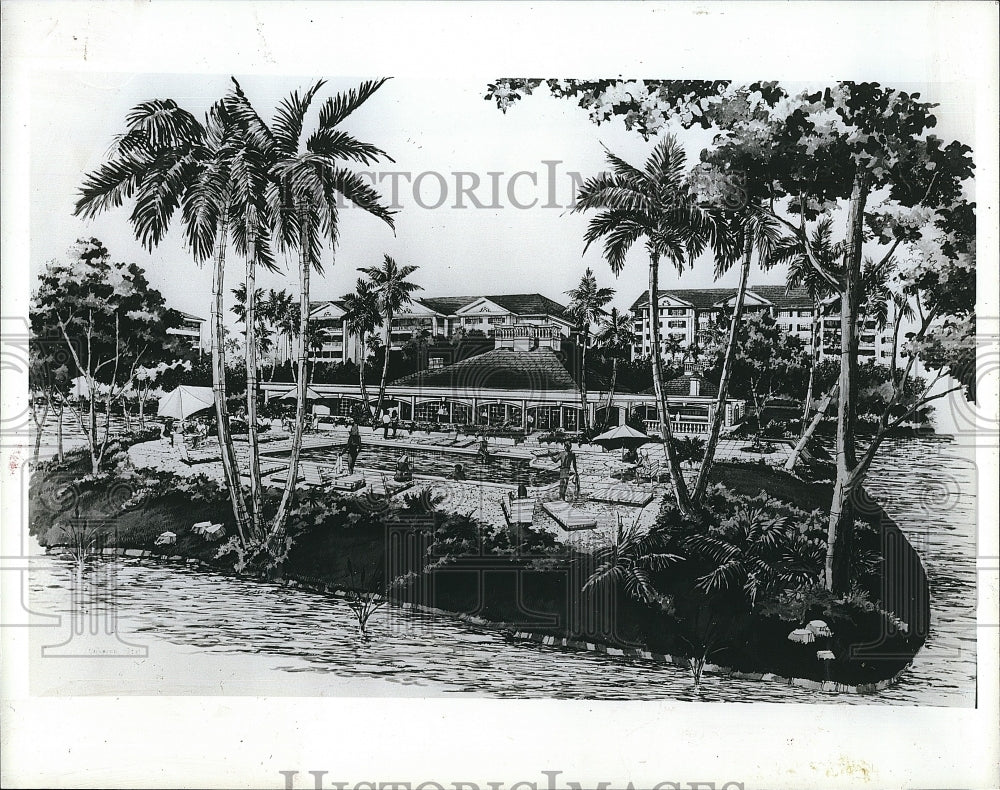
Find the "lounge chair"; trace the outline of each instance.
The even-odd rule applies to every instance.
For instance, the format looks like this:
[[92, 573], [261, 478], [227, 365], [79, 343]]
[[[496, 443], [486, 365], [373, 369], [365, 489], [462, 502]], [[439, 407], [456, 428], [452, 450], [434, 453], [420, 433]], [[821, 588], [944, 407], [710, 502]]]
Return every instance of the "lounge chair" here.
[[594, 515], [561, 500], [542, 502], [542, 508], [564, 529], [570, 531], [596, 528], [598, 522]]
[[338, 476], [332, 473], [326, 468], [319, 468], [319, 473], [324, 487], [346, 492], [355, 491], [365, 487], [366, 481], [361, 477], [348, 475]]
[[652, 491], [634, 486], [619, 484], [604, 487], [590, 488], [587, 498], [594, 501], [630, 506], [645, 507], [653, 500], [654, 496]]
[[529, 525], [533, 525], [533, 517], [535, 502], [533, 498], [514, 499], [507, 497], [501, 497], [501, 506], [506, 520], [509, 526], [522, 524]]

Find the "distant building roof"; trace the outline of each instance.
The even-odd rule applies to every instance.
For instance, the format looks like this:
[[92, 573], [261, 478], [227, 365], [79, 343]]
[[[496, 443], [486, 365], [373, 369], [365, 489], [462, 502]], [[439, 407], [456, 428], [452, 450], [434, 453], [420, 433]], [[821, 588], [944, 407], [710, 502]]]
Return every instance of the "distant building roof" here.
[[173, 311], [182, 318], [186, 320], [204, 323], [206, 319], [178, 310]]
[[[699, 373], [683, 374], [664, 382], [664, 389], [668, 397], [682, 397], [690, 395], [690, 383], [692, 379], [697, 379], [699, 383], [699, 396], [708, 397], [716, 397], [718, 393], [718, 387]], [[655, 393], [654, 386], [641, 390], [641, 394], [651, 394]]]
[[578, 392], [577, 385], [557, 354], [549, 349], [540, 348], [532, 351], [517, 351], [510, 349], [496, 349], [455, 363], [442, 368], [417, 372], [396, 380], [392, 384], [453, 389], [486, 389], [550, 391], [554, 390]]
[[344, 300], [320, 300], [318, 301], [310, 301], [310, 313], [312, 313], [319, 309], [331, 304], [335, 305], [342, 310], [346, 309]]
[[556, 301], [537, 293], [520, 294], [428, 297], [421, 297], [418, 301], [437, 312], [447, 315], [453, 315], [461, 308], [479, 299], [486, 299], [515, 314], [522, 315], [531, 315], [544, 314], [562, 316], [566, 313], [566, 307]]
[[[780, 309], [799, 308], [803, 309], [812, 307], [812, 303], [807, 289], [799, 287], [795, 288], [787, 288], [783, 285], [749, 285], [748, 290], [767, 300]], [[690, 303], [697, 309], [708, 309], [736, 294], [736, 288], [708, 288], [704, 289], [670, 289], [658, 291], [659, 296], [669, 296]], [[634, 311], [648, 306], [648, 289], [635, 300], [630, 309]]]

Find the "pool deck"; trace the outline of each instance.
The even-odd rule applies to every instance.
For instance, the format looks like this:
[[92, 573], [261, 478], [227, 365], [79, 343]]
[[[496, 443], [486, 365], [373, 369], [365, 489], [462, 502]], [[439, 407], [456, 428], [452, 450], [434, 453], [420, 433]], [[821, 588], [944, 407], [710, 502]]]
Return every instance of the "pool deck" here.
[[[597, 521], [594, 528], [567, 530], [545, 510], [543, 502], [558, 501], [558, 482], [529, 489], [529, 496], [536, 500], [533, 521], [534, 528], [547, 530], [564, 543], [578, 549], [590, 549], [605, 545], [612, 539], [620, 522], [647, 529], [654, 523], [663, 495], [671, 490], [669, 483], [625, 484], [611, 475], [623, 468], [617, 451], [609, 452], [592, 445], [576, 446], [582, 496], [577, 495], [575, 485], [570, 485], [568, 498], [574, 510]], [[468, 513], [490, 524], [506, 524], [500, 500], [516, 490], [516, 485], [472, 480], [456, 481], [415, 473], [411, 493], [431, 492], [444, 498], [442, 508]], [[128, 453], [135, 467], [155, 467], [184, 476], [203, 474], [220, 481], [224, 480], [221, 460], [209, 461], [191, 465], [184, 462], [181, 450], [163, 439], [132, 446]], [[409, 434], [401, 430], [396, 439], [384, 439], [370, 429], [362, 428], [362, 444], [413, 450], [430, 450], [462, 456], [477, 455], [479, 440], [472, 436], [473, 445], [465, 447], [452, 445], [453, 434]], [[533, 436], [515, 446], [490, 441], [490, 455], [518, 459], [531, 459], [540, 456], [539, 464], [548, 464], [544, 454], [557, 452], [559, 445], [540, 445]], [[770, 465], [781, 465], [791, 449], [781, 444], [775, 452], [764, 456], [742, 452], [749, 439], [724, 439], [719, 442], [717, 460], [737, 459], [754, 460], [762, 457]], [[356, 466], [355, 475], [367, 481], [364, 489], [342, 495], [366, 496], [379, 491], [383, 480], [391, 478], [391, 471]], [[303, 449], [346, 444], [347, 428], [337, 428], [303, 436]], [[262, 460], [282, 460], [266, 457], [291, 449], [291, 437], [279, 433], [260, 445]], [[236, 441], [237, 456], [244, 473], [248, 458], [247, 443]], [[663, 461], [662, 445], [650, 445], [646, 451], [652, 461]], [[692, 484], [699, 467], [685, 465], [684, 477]], [[590, 492], [598, 492], [602, 498], [621, 499], [619, 503], [588, 498]], [[218, 444], [210, 441], [203, 446], [205, 450], [217, 449]]]

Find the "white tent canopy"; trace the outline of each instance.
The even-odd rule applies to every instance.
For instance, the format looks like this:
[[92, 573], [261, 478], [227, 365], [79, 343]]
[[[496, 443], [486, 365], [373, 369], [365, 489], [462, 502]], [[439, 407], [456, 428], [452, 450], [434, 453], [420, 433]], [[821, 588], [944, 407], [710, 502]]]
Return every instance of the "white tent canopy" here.
[[167, 393], [160, 399], [157, 413], [160, 416], [178, 419], [184, 419], [197, 412], [213, 406], [215, 401], [212, 388], [182, 385], [171, 392]]

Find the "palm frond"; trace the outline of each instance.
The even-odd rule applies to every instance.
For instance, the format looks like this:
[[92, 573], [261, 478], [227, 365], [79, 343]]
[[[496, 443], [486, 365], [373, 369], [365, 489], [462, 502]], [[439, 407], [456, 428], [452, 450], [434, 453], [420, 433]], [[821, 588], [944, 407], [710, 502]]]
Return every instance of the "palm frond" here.
[[284, 157], [294, 157], [298, 151], [305, 116], [315, 95], [326, 81], [319, 80], [306, 90], [304, 94], [300, 96], [297, 90], [281, 100], [276, 111], [271, 127], [276, 146]]
[[340, 92], [326, 100], [321, 108], [318, 123], [320, 129], [331, 129], [339, 124], [366, 102], [390, 78], [380, 78], [380, 79], [364, 81], [355, 89], [351, 89], [345, 92]]

